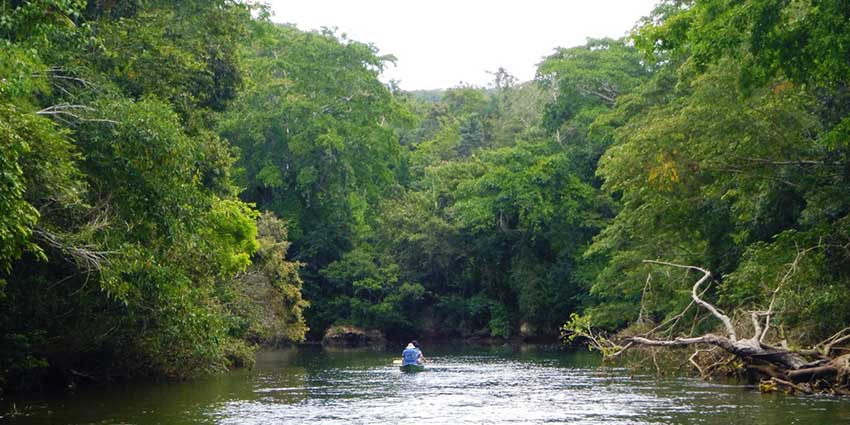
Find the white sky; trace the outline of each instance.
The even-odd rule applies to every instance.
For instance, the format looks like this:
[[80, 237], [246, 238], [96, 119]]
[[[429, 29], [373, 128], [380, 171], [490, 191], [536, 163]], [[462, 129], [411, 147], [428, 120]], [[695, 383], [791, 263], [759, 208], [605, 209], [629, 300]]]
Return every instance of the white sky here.
[[272, 8], [275, 22], [292, 23], [305, 30], [336, 26], [352, 39], [373, 44], [380, 49], [380, 54], [393, 54], [398, 58], [397, 65], [386, 70], [382, 80], [396, 79], [404, 90], [443, 88], [455, 86], [462, 82], [485, 86], [493, 78], [484, 71], [496, 71], [500, 65], [522, 81], [533, 78], [536, 65], [556, 47], [570, 47], [583, 44], [588, 37], [618, 37], [626, 34], [642, 16], [647, 15], [658, 0], [453, 0], [408, 1], [398, 0], [265, 0]]

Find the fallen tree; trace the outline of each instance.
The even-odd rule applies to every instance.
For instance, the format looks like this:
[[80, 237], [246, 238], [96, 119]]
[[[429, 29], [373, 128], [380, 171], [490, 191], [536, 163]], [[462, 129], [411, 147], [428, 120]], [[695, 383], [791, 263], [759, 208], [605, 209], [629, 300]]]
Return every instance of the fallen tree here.
[[[704, 379], [721, 369], [716, 366], [731, 363], [715, 356], [707, 356], [713, 363], [705, 364], [699, 360], [701, 354], [713, 352], [718, 348], [734, 359], [738, 359], [750, 376], [760, 380], [759, 389], [766, 392], [781, 390], [807, 394], [826, 393], [850, 395], [850, 354], [837, 354], [849, 350], [841, 345], [850, 342], [850, 327], [845, 328], [823, 341], [805, 349], [792, 349], [784, 339], [773, 344], [767, 342], [772, 317], [777, 313], [774, 308], [777, 294], [796, 269], [802, 251], [790, 266], [788, 271], [775, 289], [768, 310], [748, 312], [753, 331], [749, 338], [741, 338], [731, 317], [715, 306], [701, 298], [704, 293], [703, 285], [708, 283], [712, 275], [710, 271], [699, 267], [649, 260], [643, 262], [698, 271], [703, 274], [691, 288], [692, 303], [678, 315], [643, 334], [608, 338], [595, 333], [591, 328], [589, 320], [574, 315], [564, 329], [570, 340], [580, 336], [586, 339], [591, 347], [602, 352], [606, 359], [615, 358], [636, 347], [697, 347], [688, 360], [700, 373]], [[693, 304], [701, 307], [722, 323], [723, 334], [708, 333], [696, 336], [683, 336], [658, 338], [659, 331], [678, 321]]]

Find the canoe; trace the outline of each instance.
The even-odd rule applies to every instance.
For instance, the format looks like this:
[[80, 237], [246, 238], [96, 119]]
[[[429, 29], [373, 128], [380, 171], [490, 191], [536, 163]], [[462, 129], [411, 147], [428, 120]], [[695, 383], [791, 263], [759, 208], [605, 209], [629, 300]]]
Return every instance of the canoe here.
[[403, 372], [420, 372], [425, 370], [425, 366], [423, 365], [415, 365], [412, 364], [408, 365], [400, 366], [400, 370]]

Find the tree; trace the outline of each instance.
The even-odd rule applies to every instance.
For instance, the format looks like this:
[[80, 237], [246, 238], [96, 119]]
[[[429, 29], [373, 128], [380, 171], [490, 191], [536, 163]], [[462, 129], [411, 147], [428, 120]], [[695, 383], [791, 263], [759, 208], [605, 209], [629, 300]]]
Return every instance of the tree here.
[[[598, 274], [592, 292], [600, 304], [586, 310], [596, 325], [618, 328], [631, 324], [628, 332], [642, 335], [632, 342], [656, 346], [717, 345], [776, 382], [792, 376], [815, 377], [811, 362], [830, 363], [828, 374], [846, 367], [830, 350], [813, 352], [792, 347], [819, 347], [846, 340], [842, 332], [850, 317], [840, 313], [846, 310], [848, 288], [847, 223], [848, 208], [839, 193], [847, 190], [845, 127], [845, 75], [834, 70], [847, 59], [841, 56], [846, 13], [836, 1], [815, 5], [767, 1], [727, 2], [706, 0], [692, 2], [664, 1], [634, 34], [635, 43], [653, 64], [654, 77], [628, 96], [621, 97], [609, 120], [617, 124], [613, 144], [600, 161], [598, 172], [605, 182], [603, 188], [623, 203], [615, 220], [596, 239], [588, 254], [609, 256], [609, 265]], [[692, 287], [689, 278], [645, 269], [645, 260], [662, 259], [668, 264], [697, 264], [686, 269], [703, 271], [705, 277]], [[704, 313], [687, 308], [696, 302], [723, 323], [725, 337], [716, 339]], [[736, 334], [751, 326], [753, 338], [738, 341]], [[817, 16], [833, 33], [826, 35], [813, 21]], [[737, 314], [722, 314], [706, 297], [718, 297], [718, 307]], [[691, 359], [698, 368], [707, 366], [697, 351]], [[681, 320], [694, 320], [689, 330], [677, 327]], [[789, 387], [806, 392], [814, 389], [791, 383]], [[760, 359], [773, 365], [759, 370]], [[825, 388], [840, 386], [841, 382], [831, 382]]]
[[[0, 191], [0, 278], [5, 284], [0, 296], [0, 380], [5, 388], [39, 383], [46, 374], [60, 382], [85, 376], [154, 374], [172, 376], [191, 376], [250, 361], [255, 333], [280, 339], [301, 339], [305, 330], [301, 312], [304, 308], [296, 266], [284, 260], [285, 232], [277, 231], [273, 247], [258, 235], [256, 209], [236, 198], [237, 189], [231, 177], [236, 152], [215, 133], [216, 113], [226, 108], [241, 86], [241, 69], [236, 51], [251, 19], [248, 7], [227, 1], [147, 2], [38, 1], [5, 3], [0, 21], [0, 107], [2, 187]], [[254, 300], [236, 277], [249, 269], [254, 252], [267, 256], [256, 260], [275, 272], [268, 299]], [[82, 375], [68, 374], [70, 369], [87, 371]], [[266, 216], [260, 227], [274, 221]], [[264, 321], [276, 322], [272, 330]]]
[[[399, 144], [395, 126], [404, 126], [409, 117], [406, 110], [376, 77], [389, 58], [377, 56], [372, 46], [338, 37], [330, 32], [303, 32], [291, 27], [256, 21], [253, 28], [252, 43], [246, 47], [244, 54], [248, 77], [247, 86], [221, 124], [221, 134], [242, 150], [240, 164], [245, 169], [243, 198], [290, 221], [294, 257], [305, 264], [305, 292], [316, 305], [324, 305], [322, 276], [317, 272], [342, 256], [368, 228], [364, 216], [394, 179], [394, 169], [398, 166]], [[314, 322], [309, 325], [316, 332], [323, 332], [325, 325]]]

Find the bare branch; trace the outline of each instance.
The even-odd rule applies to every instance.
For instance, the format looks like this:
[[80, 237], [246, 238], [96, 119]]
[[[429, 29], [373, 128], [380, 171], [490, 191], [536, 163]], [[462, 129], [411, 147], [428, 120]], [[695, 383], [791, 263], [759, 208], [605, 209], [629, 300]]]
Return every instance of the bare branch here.
[[847, 327], [835, 333], [830, 337], [822, 341], [815, 346], [816, 349], [828, 357], [830, 351], [832, 351], [833, 347], [846, 341], [850, 341], [850, 327]]
[[747, 161], [761, 163], [769, 165], [824, 165], [823, 161], [802, 159], [794, 161], [780, 161], [768, 159], [760, 158], [754, 158], [744, 157], [740, 159]]
[[652, 274], [648, 272], [644, 287], [642, 291], [640, 308], [638, 317], [637, 322], [639, 323], [643, 322], [646, 312], [646, 308], [645, 303], [647, 293], [650, 288]]
[[667, 262], [652, 260], [644, 260], [643, 263], [650, 263], [688, 269], [697, 270], [703, 273], [703, 276], [693, 285], [691, 293], [693, 299], [696, 303], [705, 308], [723, 323], [729, 337], [733, 341], [737, 341], [737, 335], [731, 320], [728, 316], [719, 311], [715, 306], [701, 299], [699, 295], [698, 296], [699, 287], [711, 277], [711, 272], [700, 267], [676, 264]]
[[[698, 336], [680, 336], [673, 338], [670, 329], [667, 339], [660, 339], [650, 335], [667, 325], [663, 324], [646, 334], [639, 336], [623, 337], [620, 341], [628, 343], [621, 348], [606, 339], [608, 353], [619, 348], [612, 356], [603, 351], [605, 357], [615, 357], [634, 346], [659, 347], [683, 347], [695, 345], [698, 349], [689, 356], [688, 360], [704, 378], [709, 376], [716, 367], [723, 364], [724, 360], [716, 355], [705, 357], [700, 354], [719, 348], [727, 352], [725, 364], [737, 358], [743, 362], [747, 369], [760, 375], [774, 378], [772, 388], [768, 385], [764, 391], [773, 391], [780, 385], [805, 393], [827, 391], [818, 386], [825, 382], [829, 391], [846, 393], [846, 377], [850, 375], [850, 353], [831, 359], [835, 345], [850, 343], [850, 327], [845, 328], [809, 350], [790, 349], [784, 340], [778, 346], [763, 343], [770, 329], [772, 316], [776, 311], [778, 295], [798, 270], [800, 261], [809, 251], [825, 247], [821, 242], [817, 246], [797, 250], [797, 254], [787, 267], [777, 285], [772, 291], [770, 303], [766, 311], [750, 311], [749, 315], [753, 328], [752, 338], [738, 339], [730, 317], [710, 303], [702, 299], [705, 289], [702, 285], [709, 280], [711, 273], [703, 268], [653, 260], [643, 262], [700, 271], [704, 274], [691, 288], [692, 303], [673, 319], [666, 321], [678, 320], [692, 304], [697, 304], [703, 307], [723, 323], [728, 336], [709, 334]], [[705, 350], [704, 346], [711, 346], [712, 350]], [[715, 363], [706, 366], [711, 360]]]
[[[611, 106], [615, 105], [616, 101], [617, 93], [610, 88], [602, 87], [598, 89], [594, 89], [587, 86], [577, 85], [576, 88], [581, 94], [586, 95], [591, 95], [596, 96]], [[601, 92], [605, 91], [606, 93]]]
[[689, 357], [688, 361], [699, 371], [701, 377], [705, 378], [707, 376], [705, 371], [703, 369], [695, 359], [701, 352], [708, 351], [706, 350], [695, 350], [693, 354]]
[[116, 121], [107, 119], [96, 119], [83, 117], [71, 111], [81, 110], [86, 111], [96, 111], [92, 108], [84, 105], [60, 104], [47, 107], [36, 112], [37, 115], [65, 116], [69, 116], [83, 122], [104, 122], [114, 124], [120, 124]]
[[54, 66], [47, 69], [46, 73], [42, 73], [38, 72], [31, 75], [34, 77], [46, 77], [52, 79], [69, 81], [77, 83], [85, 87], [93, 86], [89, 81], [82, 78], [59, 74], [65, 72], [63, 68]]
[[[678, 322], [696, 302], [692, 299], [690, 303], [679, 313], [666, 321], [660, 324], [651, 330], [641, 335], [647, 337], [648, 337], [667, 325], [670, 324], [670, 329], [667, 331], [671, 331], [675, 327]], [[704, 295], [704, 294], [708, 289], [706, 286], [700, 294], [700, 296]]]
[[60, 236], [43, 229], [36, 229], [33, 233], [49, 246], [65, 253], [73, 263], [83, 271], [88, 273], [100, 271], [104, 265], [109, 263], [109, 256], [117, 253], [113, 251], [102, 251], [91, 245], [77, 246], [69, 245], [62, 241]]
[[728, 339], [711, 334], [707, 334], [702, 336], [685, 338], [679, 337], [672, 340], [658, 340], [635, 336], [626, 338], [626, 340], [648, 346], [659, 346], [668, 347], [685, 346], [697, 344], [721, 345], [721, 340], [725, 340], [722, 344], [727, 346], [729, 341]]
[[83, 110], [94, 111], [94, 109], [90, 107], [84, 105], [66, 104], [56, 104], [58, 105], [53, 105], [36, 112], [39, 115], [43, 115], [58, 112], [56, 111], [77, 110]]
[[796, 273], [798, 264], [803, 255], [812, 248], [802, 251], [798, 251], [793, 261], [789, 265], [788, 269], [779, 283], [772, 292], [771, 296], [771, 300], [769, 304], [768, 309], [764, 314], [766, 316], [764, 329], [761, 331], [756, 331], [754, 338], [758, 338], [758, 342], [763, 342], [770, 328], [770, 321], [773, 314], [776, 300], [778, 293], [788, 280]]
[[[753, 311], [751, 314], [751, 318], [753, 326], [754, 331], [753, 338], [760, 338], [763, 334], [763, 330], [760, 324], [760, 315], [764, 314], [764, 312], [757, 311]], [[766, 333], [766, 327], [764, 331]]]
[[785, 386], [789, 387], [806, 394], [812, 394], [811, 390], [800, 385], [775, 377], [771, 378], [771, 380], [776, 383]]
[[621, 349], [614, 353], [607, 356], [607, 357], [614, 358], [619, 356], [630, 348], [635, 344], [631, 341], [621, 348]]

